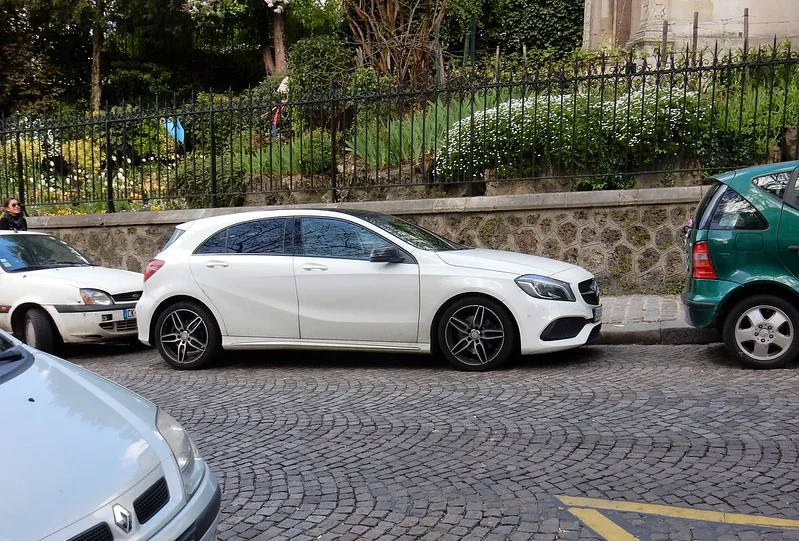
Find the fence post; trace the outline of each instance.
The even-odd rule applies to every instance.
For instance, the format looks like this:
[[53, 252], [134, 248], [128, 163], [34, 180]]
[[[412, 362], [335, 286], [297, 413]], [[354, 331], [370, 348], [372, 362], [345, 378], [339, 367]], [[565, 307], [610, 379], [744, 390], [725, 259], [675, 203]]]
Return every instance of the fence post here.
[[210, 126], [209, 130], [210, 134], [210, 157], [211, 177], [210, 181], [211, 197], [211, 207], [215, 209], [218, 205], [217, 190], [217, 171], [214, 123], [214, 99], [213, 91], [210, 91], [210, 97], [209, 118]]
[[107, 212], [111, 213], [115, 213], [113, 182], [113, 170], [112, 166], [113, 158], [111, 145], [110, 128], [111, 124], [110, 119], [110, 110], [107, 102], [106, 101], [105, 114], [106, 163], [107, 199]]
[[336, 122], [335, 99], [335, 81], [331, 80], [330, 85], [330, 125], [331, 147], [331, 166], [330, 170], [331, 178], [331, 196], [333, 204], [337, 202], [337, 174], [336, 151]]
[[19, 115], [17, 115], [16, 150], [18, 189], [18, 200], [22, 205], [26, 205], [25, 196], [24, 180], [22, 159]]

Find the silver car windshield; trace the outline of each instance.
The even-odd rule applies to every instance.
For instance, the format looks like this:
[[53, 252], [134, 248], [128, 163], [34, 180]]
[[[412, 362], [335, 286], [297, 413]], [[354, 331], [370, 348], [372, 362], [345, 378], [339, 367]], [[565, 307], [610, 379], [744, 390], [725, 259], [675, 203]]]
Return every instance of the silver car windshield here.
[[469, 249], [469, 247], [456, 243], [438, 235], [421, 227], [391, 215], [363, 213], [358, 215], [358, 217], [375, 225], [381, 228], [404, 241], [419, 249], [431, 251], [448, 251]]
[[91, 266], [91, 262], [77, 250], [61, 240], [49, 235], [36, 235], [14, 234], [12, 235], [0, 235], [0, 268], [7, 272], [16, 272], [58, 267], [85, 266]]
[[0, 332], [0, 385], [10, 379], [21, 371], [24, 371], [27, 367], [25, 361], [30, 361], [32, 358], [28, 351], [6, 338], [4, 334]]

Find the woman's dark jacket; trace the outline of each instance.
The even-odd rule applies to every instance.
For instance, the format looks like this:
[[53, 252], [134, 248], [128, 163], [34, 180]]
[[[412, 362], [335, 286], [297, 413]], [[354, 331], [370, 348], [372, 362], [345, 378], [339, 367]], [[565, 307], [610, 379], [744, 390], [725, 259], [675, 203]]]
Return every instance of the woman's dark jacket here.
[[0, 219], [0, 230], [6, 230], [27, 231], [27, 226], [26, 220], [21, 213], [15, 216], [5, 211]]

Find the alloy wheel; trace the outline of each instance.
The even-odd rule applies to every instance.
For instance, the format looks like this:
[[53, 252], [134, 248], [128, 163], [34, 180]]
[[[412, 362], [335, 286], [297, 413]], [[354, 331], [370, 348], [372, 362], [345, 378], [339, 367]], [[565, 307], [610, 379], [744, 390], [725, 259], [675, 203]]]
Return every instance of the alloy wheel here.
[[795, 338], [793, 325], [790, 318], [781, 310], [773, 306], [765, 305], [759, 305], [751, 308], [743, 313], [736, 322], [734, 337], [739, 348], [754, 360], [761, 361], [769, 361], [781, 355], [790, 348]]
[[179, 364], [190, 363], [201, 357], [208, 347], [209, 337], [209, 331], [201, 315], [189, 309], [175, 309], [164, 319], [159, 332], [159, 340], [165, 353], [174, 361]]
[[502, 351], [505, 340], [505, 330], [501, 319], [498, 314], [485, 306], [477, 304], [464, 306], [453, 313], [447, 322], [445, 330], [445, 345], [452, 356], [465, 365], [478, 366], [490, 363]]

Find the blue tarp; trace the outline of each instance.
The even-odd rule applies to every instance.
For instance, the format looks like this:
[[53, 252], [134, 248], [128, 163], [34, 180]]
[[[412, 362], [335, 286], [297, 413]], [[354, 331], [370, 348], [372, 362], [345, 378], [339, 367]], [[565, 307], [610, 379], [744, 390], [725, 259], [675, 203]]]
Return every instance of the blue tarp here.
[[179, 143], [182, 144], [184, 143], [184, 130], [179, 120], [177, 118], [173, 123], [173, 119], [167, 118], [162, 121], [169, 135]]

